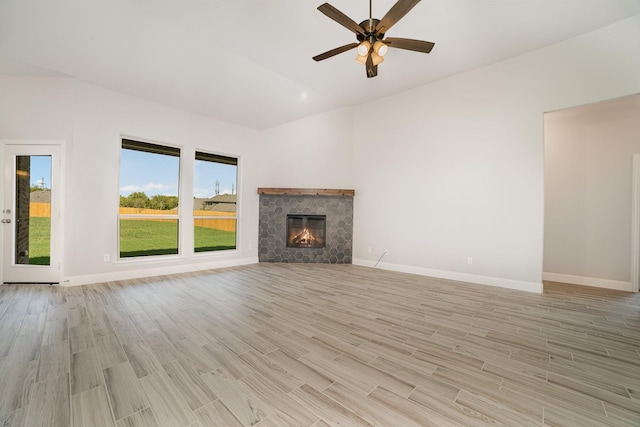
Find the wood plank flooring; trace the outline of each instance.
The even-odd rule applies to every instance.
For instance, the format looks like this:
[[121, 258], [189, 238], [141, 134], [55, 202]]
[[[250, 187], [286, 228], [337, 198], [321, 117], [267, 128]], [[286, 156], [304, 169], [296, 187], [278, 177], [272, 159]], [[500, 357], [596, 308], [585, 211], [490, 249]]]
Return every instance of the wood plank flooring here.
[[0, 286], [0, 425], [15, 426], [359, 426], [544, 426], [640, 426], [640, 295], [546, 282], [543, 295], [345, 265], [301, 264], [258, 264], [249, 266], [78, 287]]

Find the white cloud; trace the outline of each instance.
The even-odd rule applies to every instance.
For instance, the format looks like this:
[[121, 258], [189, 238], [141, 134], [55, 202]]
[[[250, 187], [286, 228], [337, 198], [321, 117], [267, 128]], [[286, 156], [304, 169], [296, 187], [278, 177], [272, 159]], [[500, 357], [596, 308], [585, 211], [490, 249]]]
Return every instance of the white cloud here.
[[215, 193], [213, 190], [206, 188], [197, 188], [195, 189], [194, 190], [194, 197], [199, 198], [209, 198], [215, 195]]
[[138, 185], [127, 185], [120, 188], [120, 194], [126, 196], [134, 192], [144, 192], [147, 196], [151, 196], [160, 194], [167, 195], [176, 195], [175, 191], [171, 192], [167, 190], [173, 189], [173, 186], [169, 185], [154, 183], [148, 183], [142, 186]]

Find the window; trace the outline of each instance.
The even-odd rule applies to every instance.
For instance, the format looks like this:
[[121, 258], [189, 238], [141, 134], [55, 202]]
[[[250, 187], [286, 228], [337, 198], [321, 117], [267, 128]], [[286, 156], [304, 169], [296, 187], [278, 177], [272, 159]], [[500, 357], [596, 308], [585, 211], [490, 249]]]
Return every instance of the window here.
[[195, 172], [194, 181], [194, 252], [202, 252], [236, 249], [237, 211], [237, 179], [238, 159], [236, 158], [196, 151], [194, 168]]
[[174, 254], [179, 254], [179, 219], [178, 214], [179, 200], [178, 196], [179, 184], [180, 150], [181, 149], [127, 139], [123, 139], [121, 155], [119, 220], [119, 253], [121, 258]]

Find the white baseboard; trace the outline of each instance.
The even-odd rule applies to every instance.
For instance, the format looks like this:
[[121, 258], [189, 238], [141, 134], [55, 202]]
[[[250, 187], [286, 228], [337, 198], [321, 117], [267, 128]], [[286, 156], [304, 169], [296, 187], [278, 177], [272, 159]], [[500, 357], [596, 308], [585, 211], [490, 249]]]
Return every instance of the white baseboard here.
[[[380, 262], [376, 268], [406, 273], [452, 280], [505, 288], [537, 293], [543, 293], [542, 283], [524, 281], [464, 273], [440, 270], [411, 266], [396, 264]], [[375, 261], [360, 259], [354, 259], [352, 264], [363, 266], [374, 267]]]
[[225, 260], [192, 264], [186, 264], [172, 266], [148, 268], [134, 270], [120, 271], [89, 275], [66, 277], [60, 286], [75, 286], [107, 282], [112, 281], [134, 279], [163, 275], [172, 274], [201, 271], [220, 268], [254, 264], [258, 263], [258, 257], [250, 257], [231, 260]]
[[632, 292], [632, 286], [631, 282], [621, 281], [591, 277], [570, 275], [557, 273], [543, 272], [542, 276], [543, 280], [557, 282], [581, 285], [586, 286], [603, 288], [615, 290], [627, 291]]

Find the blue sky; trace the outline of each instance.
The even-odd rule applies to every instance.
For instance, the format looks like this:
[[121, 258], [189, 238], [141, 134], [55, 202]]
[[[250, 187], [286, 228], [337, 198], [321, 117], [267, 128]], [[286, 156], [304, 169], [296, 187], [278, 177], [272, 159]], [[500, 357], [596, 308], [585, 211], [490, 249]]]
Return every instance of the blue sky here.
[[[169, 195], [174, 196], [178, 195], [179, 158], [170, 156], [124, 149], [121, 153], [120, 180], [120, 195], [127, 196], [133, 192], [141, 191], [150, 197], [157, 195]], [[236, 190], [236, 167], [233, 166], [201, 161], [195, 161], [194, 196], [200, 198], [211, 197], [215, 195], [216, 181], [218, 181], [220, 194], [230, 194]]]
[[194, 196], [200, 198], [211, 197], [215, 195], [216, 181], [219, 181], [219, 194], [235, 194], [237, 190], [236, 180], [237, 166], [216, 163], [205, 161], [195, 160]]
[[[120, 195], [127, 196], [133, 192], [142, 191], [150, 197], [160, 194], [165, 195], [178, 195], [179, 158], [175, 157], [141, 152], [133, 150], [122, 150], [120, 182]], [[237, 192], [236, 179], [236, 166], [220, 164], [196, 160], [195, 167], [194, 196], [200, 198], [211, 197], [215, 195], [216, 181], [218, 181], [220, 194], [231, 194]], [[51, 158], [47, 156], [31, 156], [31, 171], [30, 186], [41, 186], [44, 181], [44, 188], [50, 188], [51, 180]]]
[[51, 156], [31, 156], [30, 185], [33, 186], [37, 186], [47, 188], [49, 189], [51, 186]]

